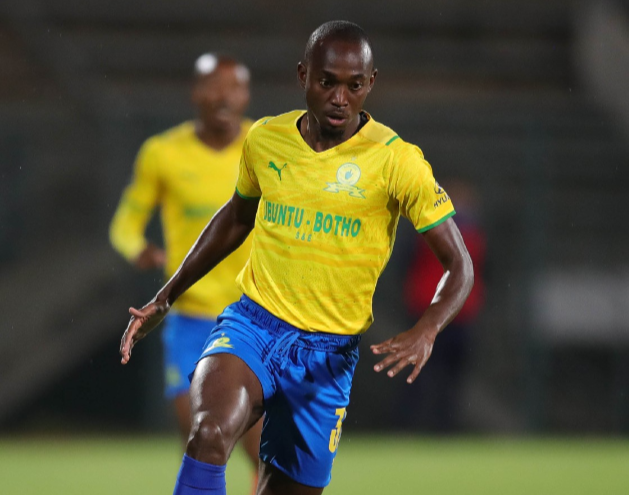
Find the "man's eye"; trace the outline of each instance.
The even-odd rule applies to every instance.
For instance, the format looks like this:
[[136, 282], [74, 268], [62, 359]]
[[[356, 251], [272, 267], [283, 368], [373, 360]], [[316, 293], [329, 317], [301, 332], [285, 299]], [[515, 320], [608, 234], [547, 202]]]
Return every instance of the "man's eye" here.
[[321, 86], [327, 88], [331, 87], [331, 82], [325, 79], [320, 81]]
[[356, 91], [360, 90], [363, 86], [363, 84], [361, 83], [356, 83], [352, 85], [351, 86], [350, 88], [355, 91]]

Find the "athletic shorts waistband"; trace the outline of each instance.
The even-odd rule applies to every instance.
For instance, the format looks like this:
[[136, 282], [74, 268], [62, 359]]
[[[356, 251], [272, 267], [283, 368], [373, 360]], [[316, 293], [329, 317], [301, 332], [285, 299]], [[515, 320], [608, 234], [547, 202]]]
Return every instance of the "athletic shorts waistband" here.
[[278, 336], [284, 335], [288, 332], [296, 333], [298, 336], [294, 342], [294, 345], [313, 350], [318, 350], [330, 352], [346, 352], [357, 347], [361, 339], [361, 335], [340, 335], [321, 332], [310, 332], [297, 328], [272, 314], [265, 309], [246, 295], [242, 295], [239, 304], [243, 312], [255, 323], [259, 326]]

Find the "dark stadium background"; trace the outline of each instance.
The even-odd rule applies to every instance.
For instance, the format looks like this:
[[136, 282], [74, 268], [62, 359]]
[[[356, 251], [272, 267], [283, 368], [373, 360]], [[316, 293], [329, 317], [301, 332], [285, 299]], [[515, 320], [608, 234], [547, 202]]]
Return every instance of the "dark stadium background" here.
[[[126, 324], [128, 305], [142, 305], [161, 283], [160, 273], [140, 275], [124, 263], [108, 245], [108, 225], [130, 172], [135, 154], [143, 139], [192, 116], [187, 93], [193, 60], [207, 50], [231, 52], [251, 66], [253, 97], [248, 115], [255, 118], [304, 106], [294, 71], [309, 33], [323, 21], [340, 17], [360, 23], [372, 37], [379, 76], [366, 108], [379, 120], [422, 148], [443, 184], [458, 178], [474, 187], [480, 198], [482, 224], [487, 235], [486, 302], [471, 337], [471, 356], [456, 405], [463, 432], [516, 434], [535, 433], [626, 435], [629, 430], [629, 206], [629, 98], [629, 12], [620, 1], [533, 0], [338, 2], [163, 0], [144, 1], [2, 0], [0, 18], [0, 433], [172, 431], [171, 417], [161, 392], [159, 336], [153, 335], [138, 347], [128, 368], [119, 366], [118, 342]], [[414, 240], [412, 228], [403, 220], [393, 257], [378, 287], [374, 304], [376, 322], [365, 336], [346, 431], [385, 432], [401, 429], [399, 418], [412, 386], [374, 374], [368, 345], [406, 329], [402, 284]], [[408, 430], [426, 431], [419, 423]]]

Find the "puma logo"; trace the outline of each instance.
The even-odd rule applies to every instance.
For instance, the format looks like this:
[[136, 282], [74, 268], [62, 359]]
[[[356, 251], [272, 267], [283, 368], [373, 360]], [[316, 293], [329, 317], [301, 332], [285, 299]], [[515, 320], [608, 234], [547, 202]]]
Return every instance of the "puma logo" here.
[[272, 161], [270, 162], [269, 163], [268, 168], [270, 168], [276, 171], [278, 174], [280, 180], [281, 182], [281, 173], [283, 169], [287, 166], [287, 163], [286, 163], [280, 168], [278, 168]]

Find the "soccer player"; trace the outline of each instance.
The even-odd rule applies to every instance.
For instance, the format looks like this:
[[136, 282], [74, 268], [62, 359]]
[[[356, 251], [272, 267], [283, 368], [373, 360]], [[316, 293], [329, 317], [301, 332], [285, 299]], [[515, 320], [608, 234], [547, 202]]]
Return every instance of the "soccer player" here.
[[[164, 267], [167, 278], [172, 275], [211, 218], [230, 197], [238, 174], [238, 165], [244, 140], [252, 122], [242, 117], [250, 100], [248, 68], [231, 57], [206, 54], [196, 59], [192, 98], [199, 117], [151, 138], [142, 147], [136, 161], [133, 180], [125, 191], [110, 227], [110, 239], [115, 249], [140, 270]], [[175, 304], [162, 333], [165, 365], [165, 396], [173, 402], [182, 438], [187, 443], [190, 430], [189, 374], [193, 372], [204, 343], [215, 324], [216, 318], [226, 306], [238, 300], [241, 294], [235, 279], [247, 260], [250, 252], [250, 240], [243, 245], [191, 288]], [[145, 228], [156, 206], [161, 207], [161, 217], [166, 247], [165, 251], [145, 239]], [[244, 437], [245, 450], [257, 469], [261, 422]]]
[[376, 372], [387, 368], [391, 378], [410, 365], [409, 384], [414, 381], [427, 361], [437, 335], [459, 311], [473, 284], [472, 265], [458, 230], [450, 217], [455, 213], [448, 195], [437, 183], [421, 151], [362, 110], [376, 78], [370, 41], [359, 25], [344, 21], [331, 21], [317, 28], [307, 42], [303, 61], [298, 64], [298, 78], [305, 91], [307, 109], [262, 119], [251, 127], [244, 144], [235, 194], [211, 221], [179, 269], [150, 302], [141, 309], [129, 308], [132, 316], [121, 342], [122, 364], [129, 362], [132, 347], [161, 321], [185, 290], [240, 244], [253, 229], [253, 245], [250, 257], [238, 280], [244, 296], [224, 311], [208, 340], [194, 372], [191, 387], [193, 427], [175, 487], [175, 495], [225, 495], [225, 466], [236, 439], [265, 413], [260, 454], [258, 495], [319, 495], [329, 482], [348, 402], [360, 336], [373, 323], [371, 304], [376, 282], [390, 255], [400, 214], [410, 219], [431, 247], [445, 269], [431, 305], [411, 329], [372, 347], [371, 351], [384, 357], [374, 368]]

